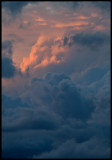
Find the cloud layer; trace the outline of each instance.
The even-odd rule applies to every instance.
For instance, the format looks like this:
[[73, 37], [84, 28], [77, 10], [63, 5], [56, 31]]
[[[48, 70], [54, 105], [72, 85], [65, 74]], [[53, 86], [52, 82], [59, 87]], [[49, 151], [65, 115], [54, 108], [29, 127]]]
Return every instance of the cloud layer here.
[[19, 2], [2, 2], [2, 158], [9, 159], [18, 159], [59, 158], [65, 159], [76, 158], [110, 158], [110, 141], [111, 137], [110, 126], [110, 2], [26, 2]]
[[[108, 100], [102, 100], [98, 103], [95, 99], [91, 100], [84, 97], [80, 92], [73, 82], [70, 77], [64, 74], [48, 73], [44, 79], [33, 78], [29, 85], [25, 91], [22, 97], [18, 97], [14, 99], [3, 94], [2, 107], [3, 105], [3, 123], [2, 127], [3, 135], [3, 158], [6, 154], [12, 158], [16, 157], [45, 158], [62, 158], [66, 157], [71, 158], [89, 158], [93, 157], [96, 158], [100, 158], [109, 157], [110, 149], [109, 150], [110, 142], [110, 123], [108, 119], [107, 123], [104, 119], [108, 118], [110, 113]], [[13, 144], [9, 151], [8, 146], [10, 142]], [[6, 145], [5, 141], [10, 135], [10, 140], [8, 140]], [[32, 135], [31, 142], [29, 140], [30, 133]], [[24, 150], [23, 148], [21, 152], [20, 148], [24, 145]], [[93, 148], [91, 152], [89, 145]], [[22, 155], [19, 155], [20, 150]], [[23, 140], [20, 141], [21, 136]], [[16, 143], [14, 142], [17, 137]], [[29, 147], [25, 144], [27, 143]], [[30, 145], [32, 146], [30, 149]], [[34, 136], [39, 135], [36, 137]], [[104, 109], [103, 106], [104, 103]]]

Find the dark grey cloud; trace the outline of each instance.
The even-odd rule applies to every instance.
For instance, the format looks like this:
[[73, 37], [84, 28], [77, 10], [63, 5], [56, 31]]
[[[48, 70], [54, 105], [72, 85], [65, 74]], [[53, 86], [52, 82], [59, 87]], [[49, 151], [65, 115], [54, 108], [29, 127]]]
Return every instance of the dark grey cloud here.
[[94, 6], [99, 8], [105, 11], [106, 9], [106, 11], [110, 11], [111, 3], [110, 1], [102, 1], [104, 2], [100, 1], [95, 1], [97, 2], [91, 2]]
[[6, 40], [2, 42], [2, 77], [5, 78], [10, 78], [14, 76], [16, 72], [16, 69], [11, 58], [13, 53], [13, 41], [11, 40]]
[[19, 68], [15, 68], [17, 67], [15, 66], [13, 60], [12, 62], [13, 47], [14, 40], [6, 40], [2, 42], [2, 77], [5, 78], [11, 78], [13, 77], [17, 74], [23, 75], [22, 74]]
[[[58, 147], [60, 148], [55, 149], [48, 153], [45, 153], [39, 156], [34, 156], [34, 158], [63, 158], [67, 159], [72, 158], [70, 159], [75, 158], [110, 158], [110, 149], [105, 146], [104, 147], [104, 143], [96, 138], [93, 138], [86, 142], [82, 143], [76, 143], [74, 139], [69, 140], [64, 143], [60, 146]], [[92, 150], [91, 148], [92, 146]], [[105, 153], [104, 151], [105, 149]]]
[[79, 6], [80, 8], [80, 4], [84, 2], [74, 1], [75, 2], [69, 1], [68, 1], [66, 2], [56, 2], [52, 3], [53, 7], [57, 8], [55, 9], [60, 9], [61, 7], [61, 9], [65, 8], [69, 8], [71, 10], [77, 10], [78, 8]]
[[53, 104], [54, 110], [64, 117], [64, 118], [69, 117], [74, 117], [78, 119], [85, 120], [91, 117], [91, 112], [93, 112], [94, 108], [92, 101], [87, 100], [83, 97], [81, 95], [77, 88], [71, 81], [67, 80], [64, 80], [59, 83], [59, 86], [54, 87], [53, 92], [52, 90], [53, 100]]
[[[73, 118], [70, 118], [67, 122], [66, 120], [66, 125], [62, 126], [62, 128], [56, 132], [55, 137], [56, 141], [58, 141], [62, 142], [54, 149], [52, 149], [52, 151], [48, 153], [42, 153], [42, 154], [38, 156], [34, 156], [34, 158], [59, 158], [92, 158], [90, 157], [97, 158], [106, 158], [106, 157], [110, 158], [110, 141], [111, 137], [110, 120], [110, 113], [109, 109], [110, 107], [109, 103], [109, 99], [101, 99], [101, 100], [96, 106], [96, 110], [97, 111], [93, 112], [93, 116], [89, 122], [85, 123], [84, 121], [82, 122], [77, 120]], [[92, 146], [92, 150], [90, 149]], [[105, 149], [105, 153], [104, 151]]]
[[12, 14], [10, 15], [14, 18], [19, 14], [21, 13], [24, 7], [31, 3], [34, 4], [32, 3], [36, 3], [36, 4], [40, 2], [25, 1], [5, 1], [7, 2], [2, 2], [2, 8], [5, 9], [6, 12], [10, 14]]
[[[35, 109], [30, 109], [26, 108], [25, 104], [24, 107], [21, 107], [17, 109], [19, 110], [15, 110], [15, 115], [17, 115], [21, 118], [18, 118], [14, 121], [12, 123], [8, 122], [4, 124], [3, 129], [3, 131], [7, 132], [10, 131], [8, 132], [23, 130], [54, 130], [58, 128], [60, 124], [59, 119], [58, 121], [58, 116], [55, 116], [57, 115], [53, 113], [53, 112], [40, 109], [39, 110], [37, 109], [33, 110]], [[19, 113], [16, 113], [17, 112]]]
[[82, 78], [83, 80], [82, 84], [83, 83], [84, 84], [88, 84], [88, 85], [96, 82], [102, 79], [105, 74], [107, 73], [108, 69], [106, 68], [101, 68], [95, 67], [93, 68], [88, 70], [82, 77], [79, 81], [80, 84]]
[[5, 40], [7, 41], [3, 41], [2, 44], [2, 50], [3, 54], [8, 55], [6, 56], [11, 56], [13, 52], [12, 48], [13, 50], [13, 41], [11, 40]]
[[[63, 73], [47, 73], [44, 78], [45, 79], [34, 78], [32, 79], [30, 87], [31, 87], [31, 92], [28, 96], [32, 97], [33, 102], [37, 101], [38, 103], [41, 99], [41, 103], [55, 112], [61, 116], [65, 119], [69, 118], [70, 117], [75, 117], [76, 119], [85, 120], [86, 120], [91, 117], [91, 114], [94, 110], [94, 106], [92, 100], [86, 99], [81, 95], [80, 90], [76, 87], [74, 83], [70, 78], [70, 77]], [[37, 97], [35, 96], [38, 95]]]
[[42, 82], [43, 81], [44, 83], [44, 80], [40, 78], [34, 77], [31, 81], [31, 83], [40, 82]]
[[70, 77], [63, 73], [48, 73], [42, 78], [34, 77], [30, 82], [27, 87], [22, 97], [18, 97], [14, 98], [10, 96], [3, 95], [2, 98], [3, 111], [2, 118], [2, 126], [3, 138], [2, 142], [3, 148], [2, 152], [3, 157], [8, 158], [18, 158], [16, 157], [25, 158], [92, 158], [90, 157], [99, 158], [109, 158], [110, 154], [110, 129], [109, 112], [110, 114], [109, 105], [109, 99], [106, 98], [99, 101], [100, 97], [94, 98], [94, 95], [91, 99], [84, 96], [74, 82]]
[[[21, 98], [19, 97], [15, 98], [11, 98], [11, 97], [3, 94], [2, 97], [2, 105], [5, 106], [5, 109], [12, 108], [20, 107], [21, 105], [21, 107], [24, 106], [28, 107], [28, 104], [23, 102]], [[3, 108], [4, 110], [4, 107]]]
[[17, 71], [15, 66], [14, 66], [13, 62], [10, 58], [6, 57], [5, 57], [3, 58], [2, 59], [2, 78], [10, 78], [14, 77]]
[[93, 50], [95, 50], [101, 48], [101, 47], [105, 42], [109, 42], [109, 36], [107, 34], [99, 32], [95, 32], [97, 33], [92, 34], [94, 33], [81, 33], [77, 34], [70, 38], [75, 42], [73, 43], [75, 43], [86, 46], [92, 49]]
[[76, 2], [71, 2], [71, 5], [70, 5], [72, 9], [76, 10], [77, 8], [77, 10], [81, 9], [81, 8], [86, 6], [86, 7], [90, 8], [88, 7], [94, 7], [102, 10], [103, 12], [108, 11], [109, 12], [110, 11], [110, 7], [111, 5], [110, 1], [95, 1], [91, 2], [93, 1], [84, 2], [74, 1]]
[[65, 35], [63, 42], [64, 47], [67, 43], [68, 41], [68, 39]]
[[3, 134], [3, 142], [7, 141], [7, 144], [3, 143], [2, 150], [3, 148], [2, 157], [3, 158], [8, 158], [6, 159], [12, 158], [10, 159], [15, 159], [15, 157], [22, 159], [23, 158], [32, 158], [35, 153], [37, 155], [43, 152], [47, 152], [53, 149], [52, 143], [53, 143], [52, 137], [49, 136], [44, 134], [44, 133], [35, 132], [31, 131], [32, 132], [25, 131], [23, 132], [16, 132], [16, 134], [13, 132], [8, 134], [6, 133]]
[[62, 7], [60, 8], [64, 7], [68, 8], [74, 11], [75, 9], [75, 11], [79, 11], [80, 9], [85, 8], [86, 5], [86, 8], [90, 8], [90, 7], [99, 9], [103, 12], [109, 12], [110, 11], [110, 7], [111, 5], [110, 1], [90, 1], [86, 2], [82, 1], [83, 2], [79, 1], [77, 1], [71, 2], [73, 1], [70, 1], [66, 2], [58, 2], [54, 3], [54, 6], [57, 8]]
[[72, 6], [70, 6], [74, 8], [72, 9], [77, 9], [79, 7], [80, 3], [79, 1], [74, 1], [76, 2], [72, 2]]
[[[91, 117], [91, 113], [94, 111], [94, 107], [91, 101], [82, 97], [79, 91], [72, 81], [68, 76], [63, 73], [57, 74], [59, 73], [47, 73], [44, 79], [36, 79], [35, 82], [33, 77], [33, 80], [29, 86], [26, 90], [26, 97], [24, 101], [19, 97], [13, 99], [9, 96], [4, 95], [2, 96], [3, 114], [7, 114], [8, 109], [9, 111], [8, 117], [10, 113], [11, 110], [11, 114], [16, 115], [20, 117], [13, 122], [9, 123], [5, 126], [4, 131], [22, 130], [26, 129], [27, 130], [32, 129], [36, 130], [36, 129], [40, 130], [44, 129], [53, 130], [58, 128], [64, 119], [66, 120], [71, 117], [71, 118], [75, 118], [81, 120], [81, 121], [86, 120]], [[32, 90], [31, 93], [27, 93], [27, 89]], [[22, 111], [23, 115], [20, 115]], [[6, 120], [4, 121], [8, 121], [6, 116]]]
[[21, 12], [23, 8], [24, 7], [30, 2], [25, 2], [27, 1], [23, 2], [19, 1], [15, 2], [12, 1], [12, 2], [5, 1], [7, 2], [2, 2], [2, 9], [3, 7], [6, 11], [10, 11], [8, 12], [10, 13], [14, 16]]
[[54, 73], [54, 74], [49, 72], [49, 73], [46, 74], [45, 79], [49, 84], [54, 85], [60, 84], [58, 83], [60, 82], [64, 79], [66, 79], [70, 80], [70, 77], [63, 73], [58, 74], [60, 73]]

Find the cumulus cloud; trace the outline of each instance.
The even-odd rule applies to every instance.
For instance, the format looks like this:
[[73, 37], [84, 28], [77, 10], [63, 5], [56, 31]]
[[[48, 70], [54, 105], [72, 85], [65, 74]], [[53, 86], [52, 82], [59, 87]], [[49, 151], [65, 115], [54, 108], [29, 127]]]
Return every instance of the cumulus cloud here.
[[65, 80], [66, 81], [64, 81], [59, 84], [60, 86], [60, 92], [57, 93], [54, 98], [55, 100], [55, 101], [53, 105], [57, 108], [55, 108], [57, 112], [58, 112], [65, 117], [73, 117], [84, 120], [84, 119], [88, 119], [90, 117], [91, 113], [92, 112], [94, 108], [91, 101], [89, 103], [88, 99], [87, 101], [81, 97], [79, 92], [77, 90], [73, 84]]
[[[78, 119], [84, 120], [88, 119], [91, 115], [91, 111], [92, 113], [94, 109], [93, 104], [93, 102], [87, 99], [87, 100], [83, 97], [81, 96], [80, 92], [76, 86], [75, 85], [70, 78], [70, 77], [65, 74], [61, 73], [60, 74], [52, 73], [48, 73], [45, 77], [45, 79], [43, 85], [45, 85], [45, 89], [44, 89], [46, 94], [45, 95], [47, 99], [52, 99], [51, 102], [51, 106], [55, 112], [59, 114], [65, 118], [72, 117], [74, 117]], [[36, 84], [31, 84], [35, 86], [37, 84], [38, 86], [38, 80]], [[36, 92], [32, 92], [32, 95], [36, 94]], [[47, 85], [46, 83], [47, 81]], [[36, 91], [36, 87], [35, 90]]]
[[[68, 73], [74, 72], [74, 70], [78, 71], [78, 67], [83, 67], [81, 66], [86, 67], [85, 63], [86, 59], [89, 59], [88, 64], [89, 62], [91, 63], [86, 65], [98, 65], [92, 63], [97, 63], [98, 59], [103, 60], [105, 61], [106, 60], [102, 58], [106, 55], [106, 51], [105, 48], [108, 48], [107, 51], [109, 51], [109, 49], [108, 43], [110, 39], [110, 37], [107, 33], [97, 32], [88, 33], [80, 32], [82, 33], [60, 36], [62, 37], [57, 37], [54, 39], [43, 36], [40, 36], [35, 44], [32, 48], [30, 53], [28, 57], [24, 57], [22, 62], [20, 66], [21, 70], [24, 74], [29, 67], [29, 72], [35, 72], [36, 69], [38, 74], [40, 70], [46, 70], [46, 72], [50, 71], [60, 70], [60, 71], [64, 70], [65, 74], [68, 70]], [[96, 54], [98, 54], [97, 58], [97, 60], [92, 60], [96, 58]], [[78, 65], [78, 61], [80, 61], [81, 65], [79, 66]], [[84, 51], [86, 48], [86, 52]], [[42, 68], [44, 68], [45, 69], [40, 69]]]
[[[98, 100], [94, 98], [94, 96], [92, 100], [86, 98], [80, 91], [69, 76], [63, 73], [48, 73], [42, 78], [34, 77], [27, 86], [23, 93], [20, 97], [12, 98], [11, 96], [3, 95], [2, 105], [3, 105], [2, 123], [3, 137], [3, 157], [6, 157], [5, 154], [11, 158], [19, 157], [24, 158], [24, 157], [35, 158], [65, 158], [63, 157], [72, 158], [92, 158], [90, 157], [99, 158], [106, 158], [110, 156], [110, 136], [109, 117], [109, 101], [107, 100], [98, 102]], [[21, 156], [19, 154], [21, 146], [22, 147]], [[103, 120], [107, 118], [107, 121]], [[10, 149], [7, 147], [10, 146]], [[92, 150], [89, 148], [92, 147]]]
[[[111, 138], [110, 125], [110, 46], [109, 25], [110, 21], [108, 12], [110, 3], [96, 2], [48, 2], [36, 4], [36, 2], [2, 2], [3, 12], [3, 39], [5, 39], [2, 44], [2, 77], [3, 82], [2, 109], [2, 158], [8, 159], [25, 158], [29, 159], [34, 158], [69, 158], [110, 158], [110, 140]], [[19, 70], [16, 66], [20, 66], [22, 72], [21, 77], [19, 74], [18, 76]], [[30, 48], [32, 49], [29, 55], [28, 55]], [[24, 43], [20, 41], [24, 39]], [[15, 62], [12, 61], [12, 56]], [[14, 46], [12, 39], [14, 39]]]
[[62, 62], [63, 62], [63, 53], [66, 52], [69, 47], [69, 42], [70, 44], [68, 37], [67, 40], [64, 36], [64, 38], [60, 37], [56, 38], [55, 40], [48, 38], [44, 36], [40, 36], [42, 37], [39, 37], [35, 45], [32, 47], [29, 57], [25, 57], [24, 56], [23, 61], [20, 66], [22, 71], [22, 72], [26, 72], [25, 71], [28, 67], [33, 66], [34, 69], [41, 67], [45, 67], [48, 66], [48, 65], [53, 63], [54, 64], [58, 64]]
[[[73, 118], [73, 117], [80, 120], [86, 120], [91, 117], [91, 113], [93, 112], [94, 108], [92, 101], [87, 100], [83, 97], [80, 94], [80, 93], [71, 80], [67, 75], [63, 74], [53, 74], [49, 73], [45, 76], [44, 80], [39, 79], [39, 80], [35, 78], [35, 83], [31, 81], [31, 82], [30, 86], [25, 90], [31, 90], [32, 87], [32, 92], [30, 93], [26, 92], [24, 95], [24, 101], [26, 102], [22, 102], [21, 98], [17, 97], [16, 99], [12, 99], [11, 97], [4, 95], [3, 96], [2, 104], [4, 108], [3, 107], [4, 114], [8, 108], [13, 110], [13, 108], [16, 116], [16, 113], [18, 117], [17, 111], [19, 114], [19, 118], [10, 124], [10, 121], [6, 128], [6, 125], [4, 129], [4, 130], [9, 131], [15, 129], [13, 130], [34, 129], [54, 129], [58, 127], [61, 122], [60, 116], [63, 119]], [[33, 105], [30, 99], [28, 102], [26, 101], [28, 96], [33, 100]], [[60, 122], [57, 120], [60, 119]], [[39, 91], [42, 90], [42, 92]], [[23, 113], [23, 115], [20, 114]]]

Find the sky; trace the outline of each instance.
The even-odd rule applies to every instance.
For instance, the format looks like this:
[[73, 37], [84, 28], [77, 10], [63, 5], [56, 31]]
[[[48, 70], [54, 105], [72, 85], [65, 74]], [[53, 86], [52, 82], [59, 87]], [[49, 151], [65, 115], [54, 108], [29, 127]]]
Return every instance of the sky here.
[[11, 159], [18, 159], [59, 158], [110, 158], [110, 129], [111, 131], [110, 124], [110, 25], [111, 21], [110, 12], [110, 1], [51, 1], [39, 1], [35, 2], [29, 1], [4, 1], [2, 4], [2, 158]]

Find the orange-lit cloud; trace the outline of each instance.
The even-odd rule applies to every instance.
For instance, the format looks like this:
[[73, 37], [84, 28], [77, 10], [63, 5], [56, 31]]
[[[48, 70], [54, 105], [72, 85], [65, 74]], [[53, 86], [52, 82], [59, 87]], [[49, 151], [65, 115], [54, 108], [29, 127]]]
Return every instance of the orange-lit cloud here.
[[35, 66], [34, 65], [34, 69], [38, 68], [39, 67], [44, 67], [52, 63], [57, 64], [61, 62], [61, 60], [62, 60], [64, 59], [58, 60], [57, 60], [56, 56], [51, 56], [50, 59], [48, 59], [46, 58], [41, 61], [41, 63]]
[[74, 15], [76, 16], [72, 18], [82, 20], [87, 20], [91, 18], [88, 16], [78, 15]]
[[23, 61], [20, 66], [20, 67], [23, 73], [25, 71], [28, 66], [34, 63], [36, 63], [36, 62], [38, 58], [38, 52], [41, 52], [45, 50], [45, 47], [41, 47], [41, 46], [45, 39], [42, 35], [38, 40], [36, 44], [32, 47], [29, 57], [25, 57], [24, 56]]
[[42, 22], [46, 21], [42, 18], [38, 17], [39, 18], [35, 19], [35, 21]]
[[38, 23], [38, 25], [46, 26], [47, 24], [45, 19], [39, 17], [34, 20]]
[[[54, 3], [49, 2], [45, 3], [40, 3], [36, 4], [32, 3], [25, 7], [23, 9], [20, 15], [18, 15], [14, 21], [12, 21], [10, 15], [5, 11], [4, 10], [2, 14], [3, 19], [2, 28], [2, 38], [3, 40], [12, 39], [15, 41], [13, 49], [14, 49], [13, 58], [16, 63], [17, 63], [19, 67], [21, 63], [21, 68], [25, 68], [33, 63], [36, 63], [31, 59], [36, 59], [35, 62], [40, 55], [39, 54], [46, 51], [46, 55], [47, 54], [51, 53], [51, 55], [58, 55], [59, 52], [65, 52], [65, 47], [60, 47], [56, 44], [51, 46], [51, 48], [44, 49], [48, 46], [41, 47], [40, 48], [38, 44], [38, 51], [35, 49], [38, 55], [38, 56], [36, 54], [29, 56], [28, 55], [32, 46], [36, 41], [38, 36], [39, 37], [41, 37], [41, 35], [48, 36], [52, 39], [57, 39], [55, 38], [60, 36], [67, 35], [68, 35], [73, 32], [75, 33], [79, 33], [83, 31], [85, 32], [106, 31], [104, 32], [109, 31], [110, 25], [110, 21], [109, 17], [106, 13], [102, 13], [98, 8], [87, 6], [87, 8], [85, 9], [86, 6], [80, 7], [80, 11], [79, 9], [73, 10], [68, 5], [70, 4], [64, 6], [60, 4], [57, 8], [54, 4]], [[9, 35], [13, 35], [16, 37], [9, 37]], [[39, 38], [38, 43], [42, 40]], [[17, 40], [18, 38], [23, 40]], [[22, 26], [24, 27], [19, 27]]]
[[98, 17], [101, 16], [97, 13], [91, 13], [91, 16], [94, 17]]
[[42, 36], [37, 40], [36, 44], [32, 47], [29, 57], [24, 57], [22, 62], [20, 66], [22, 72], [25, 72], [28, 67], [33, 66], [33, 68], [44, 67], [52, 63], [57, 64], [63, 62], [63, 56], [62, 56], [59, 58], [57, 58], [57, 56], [58, 54], [66, 52], [68, 48], [67, 46], [63, 46], [63, 38], [62, 40], [60, 36], [60, 38], [56, 38], [54, 41], [46, 37]]
[[106, 27], [101, 25], [99, 25], [95, 27], [94, 30], [97, 31], [101, 31], [106, 30]]
[[71, 27], [77, 26], [88, 25], [88, 22], [86, 21], [77, 21], [70, 23], [65, 23], [67, 24], [63, 23], [57, 23], [54, 27], [58, 28]]
[[41, 23], [38, 23], [38, 25], [46, 26], [48, 24], [44, 22]]

